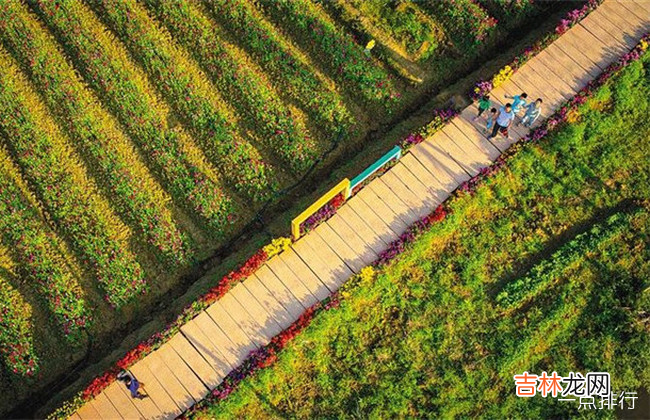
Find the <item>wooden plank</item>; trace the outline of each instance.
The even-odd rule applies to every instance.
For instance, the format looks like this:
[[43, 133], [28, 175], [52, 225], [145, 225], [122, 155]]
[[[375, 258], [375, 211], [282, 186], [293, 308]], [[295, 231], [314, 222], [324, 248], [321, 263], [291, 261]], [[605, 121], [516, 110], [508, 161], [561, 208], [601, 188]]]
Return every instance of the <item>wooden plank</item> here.
[[231, 367], [222, 353], [218, 350], [209, 337], [205, 334], [204, 329], [208, 329], [210, 324], [210, 319], [205, 316], [205, 312], [202, 312], [201, 314], [181, 327], [182, 333], [214, 370], [217, 374], [216, 383], [218, 384], [226, 375], [230, 371]]
[[[440, 204], [441, 200], [438, 199], [438, 195], [436, 189], [432, 190], [422, 182], [432, 176], [422, 169], [427, 177], [425, 178], [420, 178], [414, 175], [402, 161], [401, 161], [390, 170], [421, 202], [421, 208], [427, 213]], [[412, 156], [408, 155], [410, 159], [406, 159], [408, 160], [416, 159]]]
[[445, 128], [434, 135], [432, 141], [436, 143], [452, 157], [455, 162], [462, 167], [465, 171], [473, 176], [477, 174], [483, 167], [487, 166], [489, 162], [488, 158], [477, 151], [472, 147], [465, 147], [465, 140], [464, 136], [456, 138], [453, 134], [449, 134], [448, 124]]
[[[333, 218], [340, 217], [350, 230], [355, 233], [372, 249], [374, 254], [377, 255], [386, 248], [386, 244], [381, 235], [378, 235], [369, 224], [369, 222], [363, 219], [353, 210], [349, 199], [345, 206], [341, 207]], [[338, 235], [343, 235], [340, 231]], [[355, 200], [357, 203], [359, 200]]]
[[614, 2], [605, 2], [598, 8], [602, 8], [602, 12], [597, 20], [600, 25], [600, 20], [609, 22], [611, 26], [607, 28], [615, 28], [622, 31], [621, 42], [623, 42], [627, 50], [633, 48], [648, 29], [648, 25], [650, 17], [643, 19], [621, 7], [616, 6]]
[[365, 202], [358, 194], [347, 201], [347, 206], [343, 206], [339, 211], [339, 214], [342, 214], [346, 207], [354, 211], [357, 217], [367, 223], [370, 228], [373, 232], [375, 236], [381, 238], [384, 244], [389, 244], [395, 237], [395, 233], [390, 228]]
[[351, 248], [349, 244], [336, 234], [327, 223], [323, 223], [314, 232], [329, 248], [333, 252], [343, 261], [352, 272], [357, 273], [366, 265], [357, 252]]
[[574, 45], [588, 45], [588, 47], [582, 50], [600, 67], [604, 70], [612, 62], [618, 57], [613, 46], [605, 44], [599, 39], [585, 29], [583, 25], [577, 24], [570, 30], [575, 31], [575, 36], [573, 39]]
[[[155, 401], [159, 408], [170, 418], [175, 418], [181, 413], [190, 408], [195, 402], [185, 385], [175, 376], [174, 372], [178, 366], [168, 366], [158, 350], [144, 360], [145, 366], [154, 377], [154, 381], [146, 384], [147, 390], [153, 397], [155, 388], [155, 394], [157, 398]], [[168, 398], [161, 398], [162, 392], [166, 393]]]
[[317, 300], [321, 300], [329, 296], [330, 292], [328, 288], [292, 248], [282, 253], [279, 257], [293, 274], [298, 279], [310, 290], [312, 294]]
[[254, 274], [260, 281], [282, 305], [290, 315], [291, 321], [292, 322], [300, 316], [306, 308], [276, 277], [267, 267], [263, 266]]
[[280, 256], [275, 256], [266, 265], [269, 269], [302, 304], [306, 308], [310, 307], [318, 301], [318, 300], [308, 287], [299, 279], [295, 275], [284, 262]]
[[238, 352], [236, 346], [231, 342], [229, 338], [210, 317], [205, 311], [204, 311], [195, 318], [195, 324], [209, 341], [206, 347], [209, 347], [221, 362], [222, 369], [217, 371], [225, 377], [230, 370], [236, 368], [241, 361], [238, 356]]
[[234, 348], [237, 353], [239, 362], [237, 365], [241, 364], [248, 356], [252, 351], [256, 350], [259, 343], [256, 337], [249, 337], [245, 331], [238, 325], [228, 313], [228, 312], [221, 304], [221, 299], [210, 306], [206, 311], [211, 318], [215, 322], [234, 345]]
[[[291, 245], [293, 250], [305, 264], [327, 288], [330, 292], [334, 292], [338, 287], [334, 274], [330, 269], [324, 259], [310, 247], [306, 241], [301, 240]], [[310, 305], [305, 307], [308, 308]]]
[[601, 41], [609, 48], [613, 50], [614, 57], [618, 57], [624, 54], [630, 47], [627, 46], [624, 39], [625, 28], [617, 27], [606, 18], [606, 13], [602, 13], [603, 16], [598, 19], [584, 19], [579, 25]]
[[387, 223], [393, 232], [392, 239], [405, 231], [410, 223], [408, 222], [409, 218], [414, 216], [406, 214], [401, 217], [393, 209], [398, 206], [396, 199], [392, 193], [387, 189], [378, 193], [376, 186], [379, 182], [378, 181], [368, 185], [356, 195], [360, 198], [376, 213]]
[[74, 413], [72, 413], [68, 419], [71, 420], [82, 420], [82, 417], [76, 412]]
[[96, 411], [100, 414], [101, 418], [110, 419], [121, 418], [120, 414], [117, 410], [114, 405], [106, 395], [105, 391], [103, 391], [92, 400], [92, 404]]
[[413, 209], [409, 202], [402, 197], [407, 191], [405, 191], [405, 187], [399, 183], [395, 183], [394, 174], [389, 171], [372, 183], [372, 187], [376, 195], [385, 202], [392, 211], [405, 223], [406, 227], [409, 226], [419, 218], [418, 213], [415, 209]]
[[[536, 76], [536, 80], [546, 80], [547, 85], [549, 85], [560, 94], [563, 102], [572, 98], [576, 92], [573, 88], [560, 77], [555, 74], [551, 68], [544, 64], [541, 60], [536, 57], [527, 64], [529, 68]], [[536, 96], [529, 98], [533, 102], [537, 97]], [[542, 92], [544, 91], [543, 87], [536, 85], [536, 87], [541, 88]], [[528, 80], [535, 81], [529, 77]], [[526, 76], [530, 75], [527, 72]]]
[[[386, 185], [408, 208], [415, 215], [415, 220], [409, 224], [409, 225], [421, 218], [429, 212], [429, 207], [426, 202], [429, 197], [426, 191], [422, 194], [416, 194], [407, 184], [398, 174], [399, 173], [404, 176], [405, 174], [403, 166], [398, 166], [402, 170], [394, 171], [395, 167], [391, 168], [392, 169], [380, 177]], [[417, 184], [412, 187], [417, 188]]]
[[[309, 254], [313, 257], [312, 260], [316, 259], [322, 261], [324, 269], [329, 271], [327, 287], [333, 292], [337, 290], [343, 282], [349, 278], [353, 273], [347, 266], [327, 245], [317, 234], [309, 235], [302, 244], [295, 244], [297, 247], [301, 245], [308, 249]], [[304, 254], [300, 254], [305, 262]]]
[[464, 170], [464, 169], [445, 154], [440, 157], [448, 159], [448, 164], [438, 159], [439, 155], [443, 153], [437, 146], [427, 142], [425, 142], [411, 148], [409, 155], [413, 156], [423, 168], [439, 181], [444, 191], [448, 191], [452, 190], [458, 185], [471, 176]]
[[[220, 299], [218, 303], [222, 307], [225, 314], [240, 328], [251, 342], [259, 348], [265, 346], [271, 339], [274, 335], [266, 335], [262, 327], [245, 309], [230, 293], [228, 293]], [[255, 349], [251, 346], [249, 346], [251, 351]]]
[[338, 213], [324, 223], [344, 242], [349, 246], [362, 261], [364, 265], [370, 265], [377, 257], [377, 255], [371, 246], [359, 235], [358, 230], [354, 229], [347, 224], [342, 216]]
[[548, 51], [545, 49], [536, 56], [535, 58], [560, 79], [575, 93], [581, 89], [584, 85], [581, 81], [582, 71], [575, 66], [565, 67], [561, 60], [556, 59], [550, 55]]
[[563, 69], [573, 69], [569, 70], [574, 76], [575, 80], [572, 85], [576, 90], [581, 90], [593, 77], [576, 62], [564, 51], [554, 44], [552, 44], [539, 54], [547, 54], [554, 61], [562, 65]]
[[459, 133], [461, 133], [475, 144], [480, 144], [485, 154], [489, 152], [488, 156], [490, 163], [497, 159], [499, 155], [509, 147], [508, 143], [504, 144], [493, 139], [487, 139], [487, 134], [474, 125], [471, 114], [468, 109], [467, 112], [462, 112], [459, 118], [455, 118], [453, 125], [457, 128]]
[[602, 71], [600, 68], [571, 43], [565, 40], [564, 36], [561, 37], [550, 46], [562, 51], [565, 54], [577, 65], [581, 67], [589, 75], [584, 77], [588, 80], [595, 79]]
[[168, 342], [160, 347], [157, 351], [162, 361], [169, 367], [174, 367], [170, 369], [174, 375], [189, 393], [196, 403], [197, 402], [204, 398], [208, 393], [208, 389], [182, 358], [178, 355]]
[[426, 187], [432, 199], [432, 204], [436, 206], [446, 199], [449, 195], [449, 190], [443, 187], [442, 183], [424, 167], [416, 157], [411, 153], [407, 153], [400, 161], [400, 165], [402, 165], [416, 178]]
[[103, 418], [99, 411], [95, 408], [94, 399], [85, 403], [79, 408], [75, 414], [77, 419], [86, 420], [91, 420]]
[[616, 0], [618, 8], [623, 8], [634, 15], [642, 19], [647, 20], [648, 18], [648, 7], [650, 7], [647, 2], [641, 2], [636, 0], [624, 1], [620, 0]]
[[242, 284], [247, 290], [271, 315], [283, 330], [289, 327], [295, 319], [287, 310], [262, 283], [255, 275], [251, 275]]
[[[602, 63], [598, 54], [594, 49], [594, 45], [582, 45], [578, 40], [578, 25], [577, 25], [567, 31], [566, 35], [561, 37], [557, 41], [553, 42], [569, 54], [575, 60], [581, 63], [594, 78], [603, 71], [606, 66]], [[595, 72], [596, 76], [593, 76]]]
[[155, 380], [152, 374], [145, 368], [146, 360], [150, 358], [147, 356], [141, 360], [129, 369], [131, 372], [141, 384], [140, 393], [147, 396], [144, 398], [132, 398], [131, 401], [144, 418], [150, 419], [153, 418], [168, 418], [163, 411], [161, 411], [153, 398], [160, 398], [155, 394], [162, 393], [163, 398], [165, 395], [164, 391], [156, 388], [155, 384]]
[[186, 337], [181, 334], [176, 334], [168, 343], [172, 348], [186, 363], [198, 378], [210, 389], [215, 388], [219, 383], [221, 379], [218, 374], [208, 363], [193, 345], [189, 341]]
[[[132, 372], [143, 385], [143, 392], [149, 397], [139, 400], [133, 400], [140, 412], [144, 413], [143, 408], [144, 405], [156, 407], [154, 409], [148, 408], [150, 411], [145, 414], [145, 418], [152, 419], [173, 419], [181, 413], [181, 411], [174, 400], [182, 400], [184, 391], [180, 394], [169, 394], [155, 376], [159, 376], [164, 381], [168, 383], [176, 382], [176, 379], [166, 366], [162, 369], [151, 370], [149, 367], [153, 359], [153, 353], [143, 359], [131, 368]], [[154, 377], [153, 371], [156, 372]]]
[[266, 335], [272, 338], [273, 337], [281, 333], [283, 329], [270, 313], [264, 308], [246, 288], [242, 283], [239, 283], [229, 291], [233, 298], [237, 300], [245, 309], [258, 323], [264, 327]]
[[124, 384], [116, 381], [107, 387], [103, 392], [117, 410], [121, 418], [130, 419], [136, 419], [143, 418], [131, 401], [131, 396], [126, 394], [126, 390]]

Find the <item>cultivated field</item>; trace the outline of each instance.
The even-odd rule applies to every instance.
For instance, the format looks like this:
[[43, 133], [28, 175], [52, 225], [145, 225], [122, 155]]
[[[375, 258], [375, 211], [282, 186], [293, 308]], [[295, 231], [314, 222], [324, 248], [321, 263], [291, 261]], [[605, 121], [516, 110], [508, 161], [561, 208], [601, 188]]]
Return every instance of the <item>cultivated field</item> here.
[[[178, 274], [209, 254], [241, 230], [264, 204], [277, 198], [285, 188], [301, 180], [332, 147], [331, 161], [342, 147], [357, 143], [443, 82], [451, 82], [458, 68], [469, 70], [488, 45], [497, 45], [527, 17], [548, 12], [525, 1], [485, 0], [398, 2], [388, 7], [381, 2], [297, 0], [254, 2], [246, 0], [96, 1], [0, 1], [0, 283], [0, 350], [3, 367], [0, 377], [0, 412], [86, 357], [86, 348], [103, 348], [93, 339], [117, 333], [125, 336], [130, 322], [150, 309], [177, 281]], [[363, 50], [371, 38], [377, 42], [371, 53]]]

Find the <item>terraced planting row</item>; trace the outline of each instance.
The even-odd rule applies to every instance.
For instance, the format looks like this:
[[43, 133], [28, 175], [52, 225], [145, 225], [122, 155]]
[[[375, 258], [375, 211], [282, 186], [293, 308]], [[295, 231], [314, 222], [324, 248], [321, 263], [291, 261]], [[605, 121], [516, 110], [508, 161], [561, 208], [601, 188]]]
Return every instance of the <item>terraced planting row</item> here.
[[[0, 290], [2, 294], [0, 348], [7, 375], [0, 375], [0, 413], [79, 362], [87, 345], [114, 338], [114, 331], [126, 332], [143, 313], [148, 314], [160, 296], [179, 286], [179, 277], [239, 233], [265, 204], [299, 181], [324, 159], [331, 163], [342, 159], [342, 146], [360, 143], [369, 132], [387, 124], [431, 88], [402, 78], [382, 54], [364, 48], [373, 35], [360, 25], [351, 31], [347, 18], [319, 0], [253, 2], [241, 0], [101, 1], [88, 3], [77, 0], [19, 0], [0, 3], [0, 211]], [[445, 34], [459, 16], [435, 12], [417, 2], [406, 1], [386, 15], [355, 2], [357, 8], [422, 66], [442, 55], [454, 56], [454, 39]], [[468, 66], [480, 50], [475, 48], [463, 62]], [[38, 385], [31, 376], [44, 372]], [[490, 11], [507, 6], [491, 5]]]

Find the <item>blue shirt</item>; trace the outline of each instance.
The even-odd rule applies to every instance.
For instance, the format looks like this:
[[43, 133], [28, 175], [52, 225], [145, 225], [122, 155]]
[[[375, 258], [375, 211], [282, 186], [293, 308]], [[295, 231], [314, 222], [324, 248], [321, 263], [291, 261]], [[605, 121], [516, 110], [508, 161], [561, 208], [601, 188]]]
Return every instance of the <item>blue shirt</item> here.
[[522, 107], [526, 106], [526, 100], [519, 95], [515, 95], [513, 98], [512, 108], [514, 112], [518, 112]]
[[499, 113], [496, 119], [496, 123], [500, 126], [505, 127], [509, 125], [513, 119], [514, 119], [515, 115], [513, 111], [507, 112], [503, 106], [499, 109]]
[[541, 105], [540, 107], [536, 107], [535, 103], [532, 103], [527, 106], [526, 107], [526, 111], [525, 116], [532, 117], [538, 117], [541, 111]]

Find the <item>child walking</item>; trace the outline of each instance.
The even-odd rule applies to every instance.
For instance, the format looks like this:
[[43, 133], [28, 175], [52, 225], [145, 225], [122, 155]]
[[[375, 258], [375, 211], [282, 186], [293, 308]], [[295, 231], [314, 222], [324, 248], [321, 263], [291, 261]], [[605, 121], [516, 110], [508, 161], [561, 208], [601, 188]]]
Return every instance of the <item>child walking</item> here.
[[490, 108], [491, 104], [489, 95], [484, 95], [479, 99], [478, 106], [478, 113], [476, 117], [474, 117], [472, 121], [475, 122], [482, 114], [482, 113]]
[[497, 114], [497, 110], [496, 108], [492, 108], [489, 113], [486, 120], [486, 126], [483, 133], [487, 134], [492, 128], [494, 124]]
[[513, 96], [505, 95], [504, 96], [509, 99], [513, 99], [512, 106], [512, 110], [515, 115], [517, 115], [527, 104], [526, 100], [528, 96], [527, 93], [523, 92], [521, 94]]
[[536, 101], [526, 106], [526, 111], [523, 117], [518, 124], [521, 124], [528, 128], [530, 128], [535, 121], [539, 116], [541, 112], [541, 106], [543, 102], [541, 98], [537, 98]]
[[142, 399], [148, 396], [142, 393], [139, 389], [144, 388], [144, 384], [140, 383], [133, 374], [128, 371], [124, 370], [117, 374], [117, 380], [123, 382], [128, 390], [130, 391], [132, 398]]

